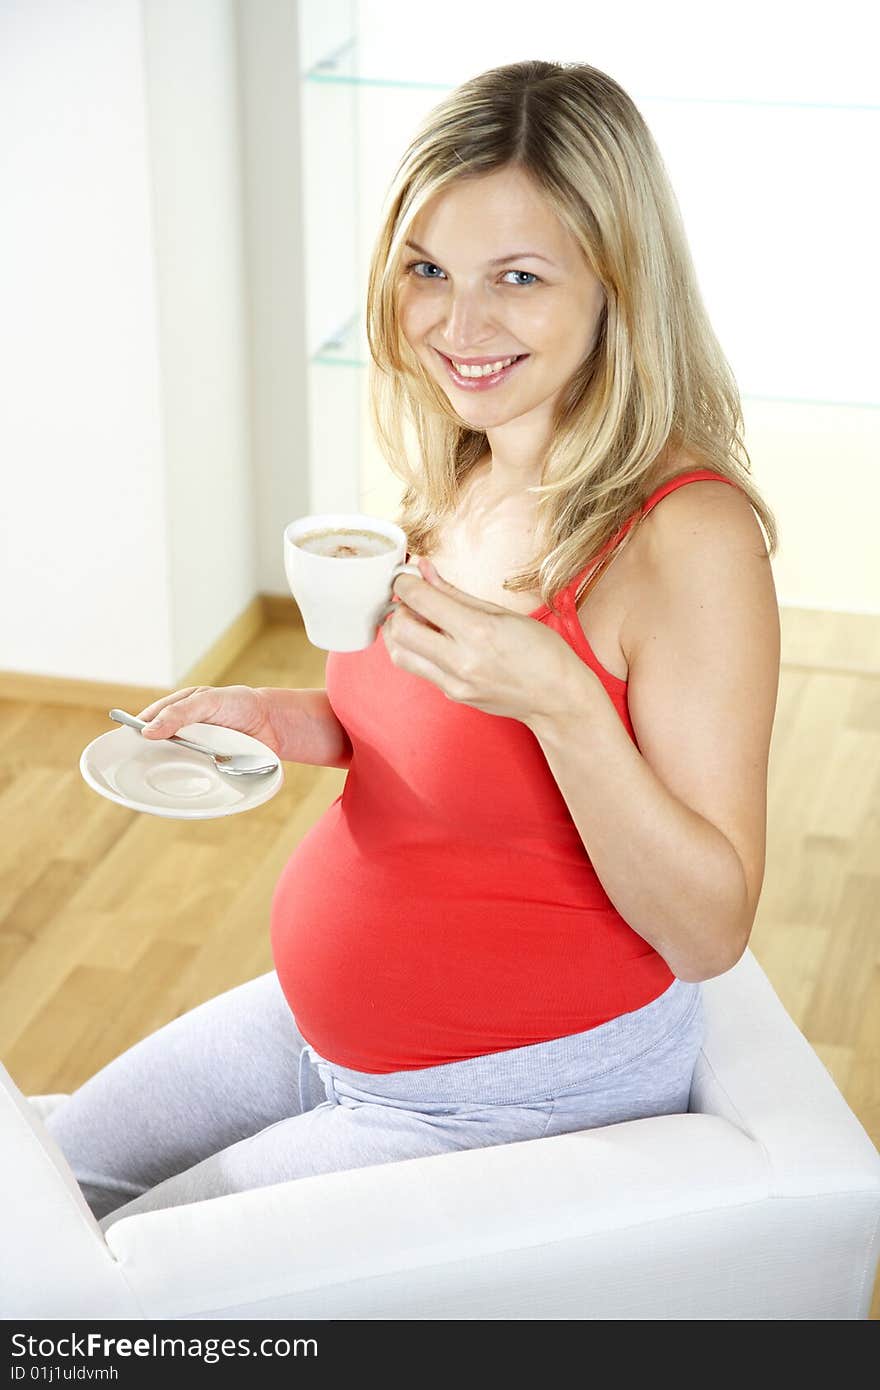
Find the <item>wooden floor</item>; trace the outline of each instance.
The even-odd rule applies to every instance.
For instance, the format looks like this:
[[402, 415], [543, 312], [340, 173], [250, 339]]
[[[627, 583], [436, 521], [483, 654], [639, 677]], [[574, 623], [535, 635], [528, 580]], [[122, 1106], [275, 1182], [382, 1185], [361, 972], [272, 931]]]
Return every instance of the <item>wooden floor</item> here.
[[[83, 746], [110, 727], [105, 710], [0, 699], [0, 1057], [24, 1094], [68, 1092], [133, 1043], [198, 1003], [272, 967], [267, 928], [272, 888], [289, 854], [343, 787], [346, 772], [285, 763], [285, 784], [275, 799], [243, 816], [189, 823], [133, 813], [96, 795], [79, 776], [78, 759]], [[826, 1066], [874, 1142], [880, 1144], [880, 669], [876, 651], [854, 650], [843, 618], [783, 614], [783, 666], [770, 762], [767, 869], [751, 947], [787, 1009]], [[324, 658], [294, 625], [272, 622], [215, 683], [299, 687], [323, 686]], [[871, 1316], [880, 1316], [880, 1283]]]

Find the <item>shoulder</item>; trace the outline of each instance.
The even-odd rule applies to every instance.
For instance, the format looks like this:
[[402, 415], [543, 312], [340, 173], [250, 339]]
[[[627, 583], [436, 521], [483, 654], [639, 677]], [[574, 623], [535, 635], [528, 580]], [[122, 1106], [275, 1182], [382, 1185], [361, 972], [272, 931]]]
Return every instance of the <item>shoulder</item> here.
[[720, 479], [694, 479], [681, 485], [657, 501], [641, 522], [643, 554], [646, 566], [668, 563], [671, 556], [692, 551], [701, 538], [709, 538], [723, 545], [753, 545], [757, 556], [766, 558], [766, 548], [760, 524], [749, 499], [740, 488]]
[[720, 479], [700, 479], [684, 484], [658, 501], [640, 524], [634, 596], [626, 620], [626, 649], [629, 666], [637, 661], [647, 639], [665, 628], [672, 630], [700, 621], [726, 623], [743, 634], [750, 627], [750, 640], [766, 643], [770, 656], [778, 641], [778, 603], [764, 533], [748, 497], [741, 489]]
[[658, 684], [658, 662], [676, 663], [694, 670], [694, 664], [708, 660], [731, 677], [730, 663], [740, 662], [741, 677], [750, 676], [766, 687], [768, 700], [780, 657], [780, 608], [762, 528], [745, 493], [725, 481], [691, 481], [660, 499], [639, 525], [630, 597], [620, 634], [620, 646], [626, 658], [631, 697], [639, 687], [651, 702], [651, 688]]
[[[648, 630], [656, 631], [658, 607], [669, 601], [671, 589], [686, 594], [703, 586], [709, 570], [718, 577], [723, 563], [727, 566], [728, 582], [740, 587], [730, 570], [745, 569], [764, 591], [764, 604], [776, 604], [770, 563], [762, 529], [749, 499], [741, 489], [721, 479], [692, 479], [659, 499], [636, 527], [630, 562], [631, 582], [628, 587], [628, 602], [620, 633], [620, 644], [630, 667]], [[684, 460], [663, 481], [695, 468], [697, 464]]]

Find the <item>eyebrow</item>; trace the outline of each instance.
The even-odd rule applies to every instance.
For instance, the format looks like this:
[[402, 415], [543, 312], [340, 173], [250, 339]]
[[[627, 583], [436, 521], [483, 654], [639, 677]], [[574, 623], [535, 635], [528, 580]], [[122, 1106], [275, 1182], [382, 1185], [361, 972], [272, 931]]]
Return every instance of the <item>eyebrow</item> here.
[[[500, 265], [510, 261], [525, 258], [536, 258], [551, 264], [556, 264], [545, 256], [539, 253], [528, 251], [517, 251], [489, 261], [488, 265], [495, 266]], [[405, 245], [418, 253], [431, 259], [430, 253], [417, 243], [408, 240]], [[431, 260], [432, 264], [436, 263]]]

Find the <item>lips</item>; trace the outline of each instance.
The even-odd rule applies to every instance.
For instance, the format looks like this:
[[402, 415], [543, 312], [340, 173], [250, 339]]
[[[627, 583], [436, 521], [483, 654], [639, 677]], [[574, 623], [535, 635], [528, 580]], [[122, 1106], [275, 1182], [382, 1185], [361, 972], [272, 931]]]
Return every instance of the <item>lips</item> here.
[[[452, 362], [446, 355], [436, 350], [444, 363], [448, 374], [453, 383], [461, 390], [478, 391], [492, 389], [504, 383], [528, 358], [530, 354], [519, 355], [508, 367], [493, 375], [474, 377], [464, 377], [459, 375]], [[493, 360], [504, 360], [497, 358]]]

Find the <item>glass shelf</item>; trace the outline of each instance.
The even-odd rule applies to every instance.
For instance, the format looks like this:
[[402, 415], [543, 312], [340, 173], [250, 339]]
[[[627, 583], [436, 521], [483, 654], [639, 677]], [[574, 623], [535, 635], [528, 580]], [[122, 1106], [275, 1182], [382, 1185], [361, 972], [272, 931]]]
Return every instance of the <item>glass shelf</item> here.
[[381, 75], [378, 71], [369, 72], [363, 70], [364, 60], [358, 40], [354, 38], [316, 63], [304, 75], [304, 80], [309, 83], [351, 85], [387, 88], [401, 88], [444, 91], [450, 90], [461, 79], [456, 76], [451, 77], [449, 82], [440, 82], [416, 75], [412, 80]]
[[362, 315], [356, 314], [340, 327], [339, 332], [325, 341], [310, 359], [313, 364], [336, 367], [365, 367], [370, 359], [364, 319]]
[[[482, 55], [471, 47], [459, 44], [445, 53], [439, 43], [422, 49], [407, 47], [400, 59], [387, 33], [367, 33], [360, 38], [354, 37], [325, 55], [302, 74], [306, 83], [353, 87], [448, 92], [478, 72], [525, 56], [516, 50], [508, 56], [499, 51], [497, 37], [493, 36], [492, 48]], [[843, 90], [833, 86], [832, 75], [828, 77], [827, 100], [802, 100], [798, 94], [803, 88], [795, 79], [789, 96], [764, 96], [758, 85], [752, 93], [746, 94], [741, 90], [718, 94], [698, 89], [690, 90], [677, 73], [675, 94], [645, 90], [632, 78], [625, 86], [637, 104], [658, 102], [684, 106], [703, 105], [877, 111], [880, 107], [876, 102], [865, 100], [845, 100]], [[877, 92], [874, 82], [861, 92], [856, 82], [856, 96]], [[406, 71], [407, 78], [389, 75], [396, 67]], [[778, 91], [782, 85], [781, 76], [776, 74], [775, 87]], [[741, 89], [745, 79], [739, 74], [737, 85]]]

